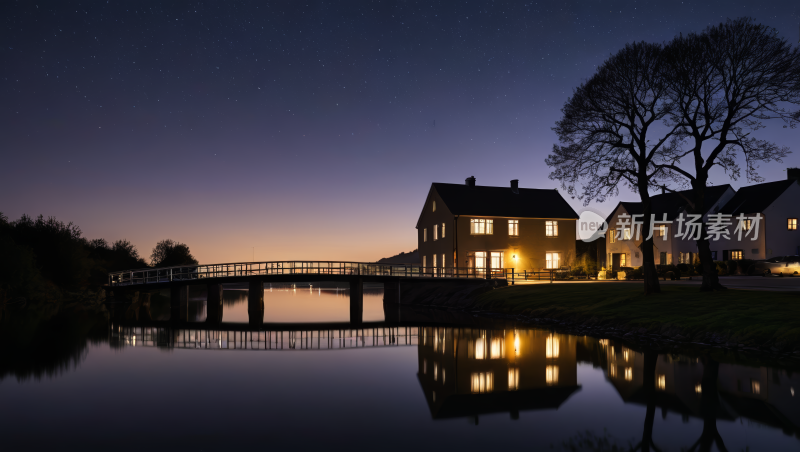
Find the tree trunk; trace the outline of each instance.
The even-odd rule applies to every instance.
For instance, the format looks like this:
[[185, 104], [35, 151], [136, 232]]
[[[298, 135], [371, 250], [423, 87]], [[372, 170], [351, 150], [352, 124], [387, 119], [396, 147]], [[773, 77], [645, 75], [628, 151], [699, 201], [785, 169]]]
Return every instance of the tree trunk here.
[[653, 351], [644, 351], [644, 357], [643, 380], [643, 390], [647, 406], [641, 445], [642, 452], [647, 452], [651, 450], [651, 446], [654, 446], [653, 439], [653, 430], [656, 406], [655, 401], [656, 367], [658, 354]]
[[[696, 242], [700, 261], [702, 268], [702, 280], [701, 291], [725, 290], [726, 288], [720, 284], [715, 264], [713, 260], [708, 239], [707, 225], [704, 217], [701, 217], [701, 226], [700, 237]], [[706, 178], [693, 181], [694, 207], [694, 213], [702, 216], [705, 211], [705, 198]]]
[[[656, 293], [660, 293], [660, 285], [657, 272], [654, 261], [653, 239], [652, 236], [648, 239], [643, 241], [640, 248], [642, 253], [643, 262], [642, 271], [643, 269], [644, 290], [646, 295]], [[652, 229], [652, 220], [651, 216], [652, 210], [652, 205], [646, 188], [640, 191], [640, 195], [644, 206], [643, 216], [644, 214], [642, 230], [643, 238], [646, 239]]]

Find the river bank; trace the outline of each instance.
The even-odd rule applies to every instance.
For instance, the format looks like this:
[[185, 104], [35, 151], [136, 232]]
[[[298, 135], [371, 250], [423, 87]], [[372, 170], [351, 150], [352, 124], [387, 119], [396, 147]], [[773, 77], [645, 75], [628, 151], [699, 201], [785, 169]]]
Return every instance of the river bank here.
[[588, 334], [622, 338], [638, 342], [673, 343], [777, 354], [800, 358], [800, 297], [797, 293], [731, 289], [722, 292], [702, 293], [695, 286], [663, 285], [661, 293], [645, 297], [640, 285], [628, 283], [605, 283], [597, 284], [573, 283], [506, 286], [495, 282], [464, 288], [422, 285], [404, 291], [403, 298], [417, 305], [470, 311], [476, 314], [501, 316], [541, 326], [555, 326], [576, 334]]

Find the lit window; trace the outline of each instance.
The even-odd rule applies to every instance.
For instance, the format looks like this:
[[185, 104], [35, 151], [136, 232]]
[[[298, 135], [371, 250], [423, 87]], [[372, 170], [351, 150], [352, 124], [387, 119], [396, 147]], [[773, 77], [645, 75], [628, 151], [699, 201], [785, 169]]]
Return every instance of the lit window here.
[[557, 221], [546, 221], [546, 236], [551, 237], [557, 237], [558, 235], [558, 226]]
[[497, 359], [505, 357], [504, 348], [504, 342], [503, 338], [492, 338], [490, 345], [490, 359]]
[[423, 242], [427, 242], [427, 228], [424, 228], [423, 231]]
[[657, 377], [656, 386], [658, 390], [665, 390], [666, 388], [666, 380], [665, 375], [658, 375]]
[[558, 383], [558, 366], [552, 365], [548, 365], [550, 366], [546, 366], [546, 385], [554, 385]]
[[445, 223], [442, 223], [441, 230], [441, 238], [445, 238]]
[[432, 202], [432, 211], [435, 212], [436, 210], [436, 202], [434, 199]]
[[632, 381], [633, 379], [633, 371], [632, 367], [626, 367], [624, 371], [624, 377], [625, 381]]
[[434, 241], [438, 240], [438, 224], [433, 226], [433, 239]]
[[519, 224], [518, 220], [508, 220], [508, 232], [509, 236], [519, 236]]
[[519, 368], [509, 368], [508, 377], [508, 390], [511, 391], [519, 389]]
[[731, 260], [742, 260], [743, 258], [743, 251], [741, 250], [731, 250], [730, 252], [730, 256]]
[[742, 221], [742, 230], [745, 231], [750, 231], [752, 226], [752, 220], [748, 219], [746, 219]]
[[626, 259], [626, 254], [620, 254], [620, 267], [626, 267], [627, 262]]
[[437, 267], [437, 256], [435, 253], [432, 257], [432, 268], [436, 269]]
[[756, 380], [751, 380], [751, 385], [752, 393], [755, 394], [760, 394], [760, 382]]
[[489, 219], [471, 219], [471, 235], [489, 235], [493, 234], [493, 220]]
[[797, 218], [789, 218], [788, 221], [788, 230], [797, 230]]
[[422, 267], [425, 268], [426, 266], [426, 256], [422, 256]]
[[612, 243], [616, 243], [616, 234], [615, 232], [611, 232], [608, 236], [609, 236], [609, 242]]
[[476, 393], [484, 393], [493, 391], [493, 374], [490, 372], [476, 372], [471, 374], [471, 392]]
[[662, 224], [663, 225], [658, 225], [658, 227], [656, 230], [655, 236], [658, 237], [665, 237], [667, 234], [667, 226]]
[[551, 335], [546, 338], [546, 358], [559, 358], [559, 344], [558, 339], [553, 335]]
[[446, 265], [445, 264], [445, 256], [444, 252], [441, 256], [441, 265], [443, 269]]
[[631, 238], [631, 229], [629, 228], [625, 228], [623, 231], [623, 240], [630, 240]]
[[546, 255], [546, 269], [556, 269], [560, 268], [560, 253], [554, 252], [547, 252]]
[[702, 386], [701, 384], [697, 384], [695, 387], [695, 390], [696, 394], [702, 394]]

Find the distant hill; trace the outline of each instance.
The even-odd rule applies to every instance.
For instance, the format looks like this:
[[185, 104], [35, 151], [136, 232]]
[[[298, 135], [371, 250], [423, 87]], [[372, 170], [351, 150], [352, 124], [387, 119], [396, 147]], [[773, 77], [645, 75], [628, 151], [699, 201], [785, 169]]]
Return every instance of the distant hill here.
[[421, 261], [418, 250], [414, 250], [408, 253], [402, 252], [394, 256], [386, 258], [383, 258], [377, 261], [378, 263], [399, 264], [417, 264], [421, 263]]

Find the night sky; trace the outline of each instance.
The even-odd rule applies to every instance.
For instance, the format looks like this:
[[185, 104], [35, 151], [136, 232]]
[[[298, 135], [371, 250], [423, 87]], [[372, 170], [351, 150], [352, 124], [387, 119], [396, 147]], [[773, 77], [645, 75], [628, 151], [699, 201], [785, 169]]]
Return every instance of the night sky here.
[[[797, 0], [643, 1], [460, 2], [410, 1], [286, 2], [5, 1], [0, 8], [3, 24], [0, 75], [0, 209], [9, 218], [42, 214], [77, 223], [88, 238], [130, 239], [147, 258], [156, 241], [167, 238], [185, 242], [202, 263], [241, 261], [258, 260], [298, 259], [373, 260], [416, 248], [415, 224], [431, 182], [461, 183], [472, 174], [480, 185], [506, 185], [516, 177], [524, 188], [556, 188], [543, 161], [557, 139], [551, 129], [573, 88], [593, 74], [596, 67], [627, 42], [639, 40], [658, 42], [745, 14], [776, 29], [794, 44], [799, 40], [800, 4]], [[759, 135], [791, 147], [795, 153], [783, 163], [762, 164], [761, 173], [767, 181], [785, 178], [785, 168], [800, 163], [797, 145], [800, 132], [772, 124]], [[608, 213], [617, 200], [591, 206]], [[623, 192], [620, 199], [637, 200], [635, 193]], [[718, 173], [713, 183], [731, 182]]]

